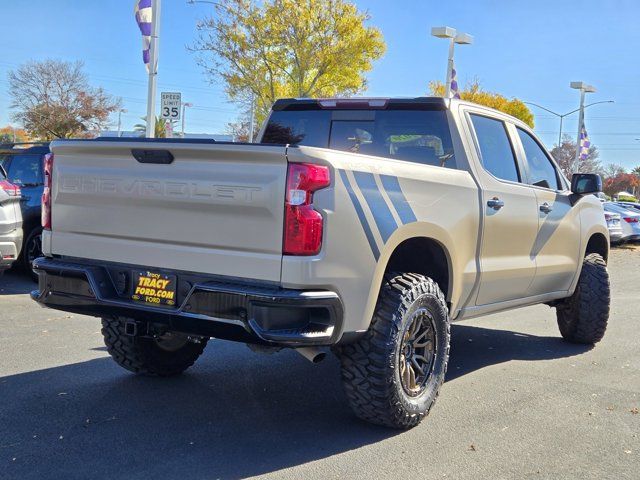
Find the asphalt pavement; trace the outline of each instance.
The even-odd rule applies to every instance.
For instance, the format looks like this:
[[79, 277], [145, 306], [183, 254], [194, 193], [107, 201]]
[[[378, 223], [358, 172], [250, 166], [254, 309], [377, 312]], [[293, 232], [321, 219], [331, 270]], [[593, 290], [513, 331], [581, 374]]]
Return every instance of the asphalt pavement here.
[[424, 479], [640, 479], [640, 249], [615, 249], [610, 260], [613, 295], [611, 320], [605, 339], [594, 348], [567, 344], [559, 338], [554, 310], [540, 305], [453, 325], [450, 368], [438, 401], [428, 418], [412, 431], [399, 432], [365, 424], [352, 416], [341, 389], [338, 363], [333, 356], [315, 366], [290, 350], [271, 355], [256, 354], [243, 345], [213, 340], [197, 364], [180, 378], [160, 379], [137, 377], [119, 368], [106, 354], [97, 319], [39, 308], [27, 295], [36, 286], [23, 275], [11, 272], [0, 279], [0, 479], [230, 479], [250, 477], [295, 479], [336, 478], [371, 480], [385, 478]]

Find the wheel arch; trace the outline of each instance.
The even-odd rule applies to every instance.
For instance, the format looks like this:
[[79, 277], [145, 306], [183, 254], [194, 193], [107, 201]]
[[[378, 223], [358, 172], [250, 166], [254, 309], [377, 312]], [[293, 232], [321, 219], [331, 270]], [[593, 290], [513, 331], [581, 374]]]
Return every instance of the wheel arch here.
[[364, 319], [370, 319], [374, 312], [378, 296], [386, 274], [395, 269], [421, 274], [433, 278], [441, 289], [452, 312], [456, 309], [462, 285], [462, 275], [456, 274], [457, 268], [455, 261], [456, 255], [452, 247], [454, 244], [447, 231], [433, 225], [422, 224], [417, 222], [399, 229], [394, 233], [385, 246], [378, 261], [372, 280], [369, 294], [364, 314]]
[[605, 262], [608, 262], [609, 248], [609, 240], [603, 233], [599, 232], [592, 233], [587, 242], [583, 256], [583, 258], [592, 253], [597, 253], [603, 258]]

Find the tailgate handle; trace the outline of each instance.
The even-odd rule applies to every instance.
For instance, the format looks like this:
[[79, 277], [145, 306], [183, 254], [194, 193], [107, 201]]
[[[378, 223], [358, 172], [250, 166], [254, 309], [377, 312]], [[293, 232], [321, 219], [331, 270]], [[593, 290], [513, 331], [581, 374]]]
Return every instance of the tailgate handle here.
[[131, 152], [134, 157], [138, 162], [148, 164], [170, 164], [173, 162], [174, 158], [173, 154], [167, 150], [159, 150], [137, 149], [132, 149]]

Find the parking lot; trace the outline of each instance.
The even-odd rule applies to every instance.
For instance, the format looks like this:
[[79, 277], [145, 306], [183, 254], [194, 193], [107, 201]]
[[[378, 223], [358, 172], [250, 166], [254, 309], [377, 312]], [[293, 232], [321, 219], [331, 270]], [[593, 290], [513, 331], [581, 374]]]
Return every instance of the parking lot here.
[[291, 351], [262, 357], [242, 345], [213, 340], [198, 363], [182, 377], [170, 379], [139, 378], [122, 370], [106, 355], [97, 319], [42, 309], [27, 297], [34, 284], [14, 272], [0, 278], [0, 475], [3, 479], [84, 478], [164, 478], [201, 479], [258, 477], [279, 478], [588, 478], [637, 479], [640, 471], [640, 382], [639, 291], [640, 249], [625, 248], [612, 251], [610, 262], [613, 296], [611, 321], [605, 339], [593, 349], [562, 342], [556, 327], [554, 311], [541, 305], [454, 325], [450, 367], [439, 401], [426, 421], [411, 431], [398, 433], [354, 420], [341, 390], [338, 364], [334, 357], [316, 366]]

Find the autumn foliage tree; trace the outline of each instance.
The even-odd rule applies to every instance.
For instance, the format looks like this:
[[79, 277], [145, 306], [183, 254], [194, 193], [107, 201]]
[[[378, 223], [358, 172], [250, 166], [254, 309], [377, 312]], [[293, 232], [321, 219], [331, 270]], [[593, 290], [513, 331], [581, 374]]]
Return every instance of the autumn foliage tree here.
[[191, 49], [199, 54], [199, 63], [212, 81], [223, 80], [228, 98], [248, 109], [251, 97], [255, 98], [256, 123], [262, 122], [275, 99], [286, 97], [317, 97], [350, 96], [363, 91], [366, 86], [365, 73], [371, 70], [374, 61], [383, 55], [386, 48], [380, 30], [366, 25], [370, 17], [351, 3], [343, 0], [267, 0], [260, 2], [249, 0], [220, 0], [215, 7], [215, 14], [197, 23], [198, 37]]
[[640, 178], [632, 173], [619, 173], [616, 175], [605, 179], [603, 183], [603, 189], [606, 194], [612, 197], [620, 192], [625, 191], [629, 192], [635, 195], [637, 190], [640, 186]]
[[106, 128], [109, 123], [109, 115], [119, 109], [121, 102], [107, 94], [102, 88], [90, 87], [81, 62], [74, 63], [54, 60], [46, 60], [39, 62], [29, 62], [8, 73], [11, 106], [14, 110], [13, 119], [23, 125], [25, 129], [32, 137], [41, 139], [66, 138], [77, 136], [86, 136], [89, 132]]
[[[513, 116], [521, 120], [532, 128], [534, 127], [534, 117], [530, 110], [521, 100], [514, 98], [509, 99], [500, 94], [486, 91], [482, 89], [480, 82], [476, 79], [459, 92], [461, 99], [489, 107], [503, 112]], [[437, 81], [433, 81], [429, 83], [430, 94], [437, 96], [444, 96], [445, 92], [445, 85], [441, 82]]]
[[30, 140], [30, 137], [24, 129], [17, 128], [10, 126], [6, 126], [1, 128], [0, 129], [0, 143], [26, 142]]

